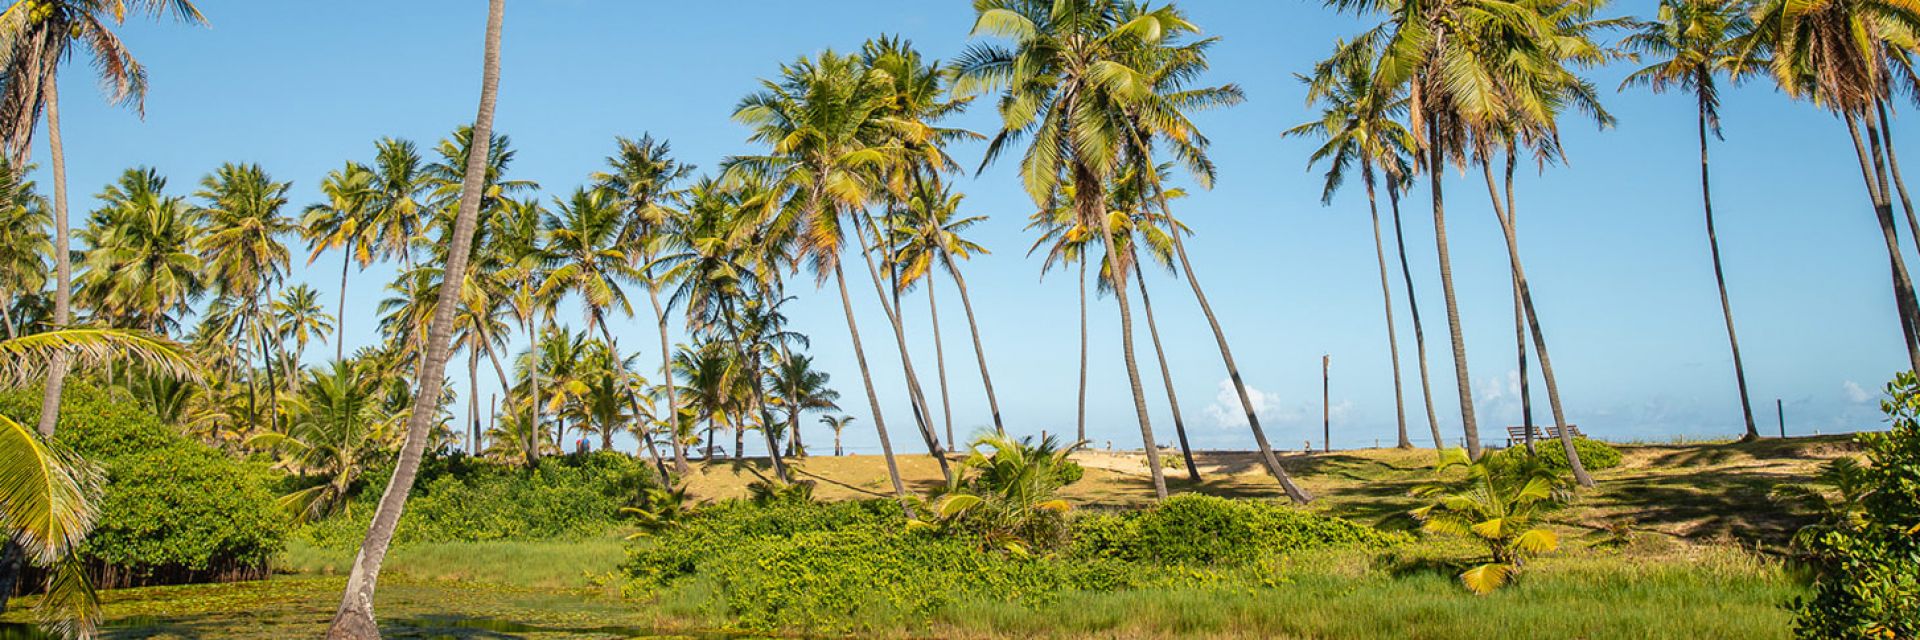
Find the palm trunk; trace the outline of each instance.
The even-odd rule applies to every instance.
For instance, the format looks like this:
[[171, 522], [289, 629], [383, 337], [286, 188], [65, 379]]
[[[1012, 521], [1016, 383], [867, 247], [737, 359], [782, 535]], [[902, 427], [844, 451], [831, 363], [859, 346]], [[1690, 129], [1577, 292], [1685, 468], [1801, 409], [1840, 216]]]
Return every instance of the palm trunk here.
[[[380, 571], [420, 465], [427, 442], [450, 347], [455, 309], [458, 304], [458, 287], [442, 287], [433, 316], [405, 440], [397, 463], [356, 558], [338, 611], [326, 635], [331, 640], [376, 640], [381, 636], [373, 612], [375, 590]], [[445, 275], [448, 282], [462, 282], [466, 275], [478, 213], [499, 82], [499, 43], [505, 0], [490, 0], [485, 40], [481, 97], [472, 129], [473, 145], [466, 165]]]
[[[1513, 306], [1519, 394], [1525, 447], [1528, 452], [1535, 452], [1534, 432], [1535, 424], [1530, 386], [1531, 378], [1528, 365], [1526, 337], [1526, 314], [1520, 292], [1519, 277], [1509, 277]], [[1505, 202], [1508, 219], [1514, 223], [1517, 240], [1517, 207], [1514, 195], [1514, 176], [1516, 164], [1513, 140], [1507, 143], [1504, 178]]]
[[944, 477], [951, 481], [953, 474], [939, 439], [930, 422], [930, 415], [916, 375], [897, 310], [890, 304], [877, 268], [872, 259], [865, 235], [857, 231], [855, 235], [859, 237], [862, 253], [881, 305], [893, 329], [899, 354], [901, 358], [916, 418], [930, 454], [938, 464]]
[[1397, 448], [1407, 449], [1412, 447], [1408, 432], [1402, 378], [1397, 343], [1397, 333], [1393, 317], [1390, 282], [1385, 258], [1375, 192], [1374, 174], [1371, 164], [1363, 166], [1363, 176], [1366, 189], [1382, 289], [1383, 300], [1394, 386], [1397, 427]]
[[936, 369], [941, 395], [944, 427], [948, 445], [956, 447], [960, 446], [954, 434], [951, 412], [950, 397], [944, 361], [944, 352], [939, 324], [935, 290], [935, 280], [929, 272], [925, 281], [929, 304], [930, 324], [936, 350]]
[[967, 317], [970, 334], [993, 421], [996, 433], [1004, 435], [1005, 431], [986, 360], [965, 280], [943, 248], [941, 258], [956, 286]]
[[[1920, 342], [1916, 342], [1914, 313], [1915, 304], [1912, 286], [1899, 245], [1890, 203], [1881, 182], [1876, 179], [1876, 173], [1870, 165], [1878, 160], [1878, 152], [1871, 154], [1862, 142], [1854, 115], [1848, 112], [1844, 117], [1854, 144], [1862, 173], [1888, 252], [1898, 314], [1909, 355], [1910, 367], [1920, 372]], [[1869, 125], [1869, 134], [1877, 139], [1873, 128]]]
[[1920, 217], [1916, 217], [1916, 212], [1899, 169], [1893, 141], [1894, 137], [1884, 100], [1876, 100], [1877, 115], [1880, 129], [1885, 139], [1885, 152], [1888, 168], [1895, 190], [1899, 196], [1910, 231], [1920, 238]]
[[[1503, 232], [1513, 278], [1519, 289], [1525, 315], [1539, 360], [1542, 375], [1546, 384], [1549, 403], [1563, 448], [1575, 480], [1581, 487], [1592, 487], [1594, 482], [1579, 458], [1564, 412], [1555, 376], [1551, 364], [1548, 350], [1533, 301], [1517, 247], [1517, 238], [1512, 216], [1504, 210], [1496, 196], [1493, 208]], [[1481, 162], [1483, 172], [1490, 187], [1494, 184], [1488, 163]]]
[[1398, 258], [1407, 294], [1416, 341], [1416, 352], [1421, 380], [1422, 399], [1428, 424], [1436, 450], [1444, 448], [1432, 397], [1426, 345], [1409, 262], [1407, 258], [1402, 223], [1399, 210], [1398, 187], [1390, 183], [1387, 189], [1393, 221]]
[[861, 371], [862, 380], [891, 482], [899, 502], [910, 517], [913, 511], [895, 459], [879, 402], [872, 381], [871, 372], [865, 357], [842, 268], [837, 260], [834, 264], [834, 272], [855, 356]]
[[[789, 425], [788, 432], [789, 440], [787, 447], [790, 456], [798, 458], [806, 456], [800, 428], [801, 407], [790, 406], [787, 417]], [[792, 361], [792, 355], [785, 341], [780, 341], [780, 356], [783, 361]], [[792, 390], [787, 393], [790, 398], [798, 394]]]
[[[752, 383], [748, 385], [752, 391], [751, 397], [761, 421], [761, 430], [765, 439], [769, 458], [776, 477], [783, 484], [791, 482], [785, 465], [781, 458], [778, 440], [774, 433], [772, 418], [767, 405], [762, 382], [764, 379], [759, 368], [759, 358], [745, 346], [737, 326], [733, 329], [733, 337], [736, 347], [740, 351]], [[732, 306], [729, 301], [725, 306], [725, 312], [728, 318], [736, 317], [732, 312]], [[737, 451], [743, 451], [744, 442], [737, 442]], [[737, 454], [736, 459], [743, 459], [744, 455]]]
[[1263, 463], [1290, 498], [1296, 503], [1307, 504], [1313, 500], [1313, 496], [1295, 483], [1279, 462], [1264, 431], [1241, 374], [1236, 364], [1224, 332], [1211, 308], [1185, 249], [1181, 231], [1176, 224], [1163, 190], [1156, 181], [1154, 187], [1157, 204], [1161, 211], [1184, 275], [1211, 329], [1226, 368], [1261, 454]]
[[844, 453], [841, 442], [841, 433], [836, 429], [834, 439], [834, 455], [837, 457], [843, 456]]
[[1177, 395], [1157, 326], [1143, 272], [1137, 260], [1135, 260], [1134, 271], [1142, 298], [1142, 306], [1167, 395], [1184, 463], [1189, 474], [1189, 480], [1197, 484], [1202, 480], [1197, 468], [1184, 424], [1183, 414], [1178, 403]]
[[[637, 430], [648, 456], [655, 466], [661, 480], [664, 485], [669, 477], [664, 459], [659, 453], [650, 431], [643, 428]], [[620, 366], [621, 361], [616, 343], [604, 319], [595, 310], [593, 324], [597, 325], [610, 353], [610, 358], [616, 367]], [[640, 420], [645, 413], [642, 409], [638, 394], [627, 384], [627, 398], [636, 421]], [[611, 439], [613, 426], [609, 425], [603, 441], [603, 448], [612, 449]]]
[[[71, 321], [71, 245], [68, 212], [63, 140], [61, 130], [56, 75], [49, 73], [44, 90], [46, 109], [50, 166], [53, 182], [53, 200], [55, 284], [52, 324], [54, 329], [64, 329]], [[63, 353], [57, 353], [49, 364], [37, 427], [42, 436], [52, 436], [57, 422], [65, 376], [68, 372], [69, 358]]]
[[9, 293], [6, 298], [0, 301], [0, 324], [4, 324], [6, 335], [8, 340], [17, 339], [17, 332], [11, 312], [11, 307], [14, 301], [15, 297]]
[[1077, 442], [1086, 442], [1086, 402], [1088, 382], [1088, 342], [1086, 277], [1086, 257], [1083, 250], [1079, 263], [1079, 335], [1080, 339], [1079, 362], [1079, 377], [1077, 401]]
[[669, 344], [667, 318], [658, 297], [658, 283], [650, 278], [648, 282], [649, 297], [655, 314], [662, 359], [661, 372], [664, 377], [668, 408], [669, 424], [673, 425], [672, 448], [676, 470], [683, 475], [689, 471], [690, 467], [686, 459], [684, 448], [679, 442], [678, 434], [679, 416], [679, 405], [671, 370], [671, 348]]
[[1446, 237], [1442, 182], [1446, 159], [1437, 145], [1429, 145], [1429, 166], [1436, 245], [1451, 340], [1460, 408], [1462, 416], [1466, 448], [1471, 459], [1479, 459], [1481, 452], [1466, 355], [1466, 350], [1452, 274], [1449, 247]]
[[1118, 305], [1121, 328], [1122, 354], [1128, 374], [1130, 387], [1143, 440], [1144, 449], [1156, 497], [1160, 500], [1166, 500], [1168, 494], [1157, 445], [1152, 430], [1143, 387], [1140, 378], [1132, 337], [1132, 319], [1126, 287], [1125, 267], [1117, 265], [1110, 269], [1113, 273], [1115, 298]]
[[1751, 407], [1749, 394], [1721, 259], [1714, 219], [1709, 178], [1708, 147], [1708, 113], [1704, 94], [1700, 99], [1700, 110], [1698, 118], [1702, 193], [1706, 229], [1718, 292], [1728, 335], [1746, 433], [1743, 439], [1749, 441], [1757, 440], [1759, 435]]
[[480, 455], [480, 423], [477, 382], [478, 364], [480, 356], [478, 345], [470, 340], [468, 346], [467, 370], [468, 374], [468, 391], [469, 453], [476, 458]]
[[340, 281], [339, 298], [336, 303], [336, 320], [338, 327], [333, 338], [336, 349], [336, 361], [344, 361], [345, 316], [344, 312], [345, 300], [348, 282], [350, 264], [352, 260], [352, 251], [353, 241], [350, 241], [343, 253]]

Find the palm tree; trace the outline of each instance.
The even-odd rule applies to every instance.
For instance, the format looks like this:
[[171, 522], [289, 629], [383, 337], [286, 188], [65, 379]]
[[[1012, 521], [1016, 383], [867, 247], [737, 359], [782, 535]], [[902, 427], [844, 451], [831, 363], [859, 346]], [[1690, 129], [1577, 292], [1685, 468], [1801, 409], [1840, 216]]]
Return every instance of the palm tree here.
[[[256, 347], [268, 380], [269, 407], [279, 407], [276, 368], [268, 340], [277, 337], [262, 301], [271, 300], [273, 287], [283, 278], [289, 262], [289, 251], [279, 238], [296, 232], [297, 224], [280, 211], [286, 205], [289, 183], [273, 181], [258, 165], [226, 164], [202, 180], [202, 189], [196, 194], [207, 202], [204, 209], [208, 228], [195, 244], [207, 269], [207, 277], [218, 295], [241, 302], [242, 324], [249, 344]], [[277, 424], [277, 418], [270, 414], [270, 424]]]
[[[342, 252], [340, 283], [335, 318], [345, 318], [345, 303], [350, 266], [357, 264], [363, 270], [378, 258], [373, 214], [378, 195], [375, 182], [377, 176], [370, 167], [349, 161], [343, 168], [329, 173], [322, 181], [319, 189], [327, 201], [310, 205], [305, 209], [300, 227], [301, 235], [306, 239], [310, 253], [307, 262], [309, 266], [325, 251], [338, 250]], [[344, 359], [344, 340], [337, 340], [335, 359]]]
[[399, 260], [405, 269], [413, 268], [412, 242], [423, 230], [423, 205], [420, 200], [429, 189], [424, 162], [415, 144], [404, 139], [384, 138], [376, 142], [376, 157], [373, 165], [372, 194], [367, 215], [372, 252], [382, 257]]
[[[588, 330], [597, 330], [617, 361], [618, 349], [607, 322], [608, 311], [617, 311], [630, 318], [633, 311], [623, 287], [639, 278], [632, 259], [621, 246], [620, 235], [624, 229], [624, 213], [606, 191], [578, 188], [567, 200], [555, 199], [556, 210], [548, 219], [549, 248], [557, 264], [547, 275], [536, 295], [550, 298], [564, 291], [576, 294], [581, 301]], [[642, 440], [663, 478], [667, 475], [664, 459], [660, 456], [650, 435], [643, 431]], [[630, 393], [628, 400], [637, 416], [640, 412], [638, 393]]]
[[844, 456], [844, 451], [841, 442], [841, 436], [845, 426], [857, 419], [853, 416], [842, 415], [838, 416], [829, 415], [820, 417], [820, 422], [828, 426], [834, 432], [834, 457]]
[[130, 169], [98, 196], [104, 205], [91, 214], [89, 222], [78, 235], [85, 247], [78, 296], [97, 321], [163, 333], [175, 322], [204, 291], [207, 278], [204, 262], [195, 250], [204, 234], [204, 214], [181, 198], [164, 194], [166, 180], [151, 169]]
[[[656, 140], [644, 134], [639, 140], [616, 138], [616, 154], [606, 159], [610, 170], [594, 174], [596, 188], [609, 192], [625, 211], [626, 219], [621, 235], [629, 258], [638, 269], [637, 276], [645, 282], [654, 313], [659, 338], [662, 379], [671, 378], [671, 355], [666, 314], [659, 297], [660, 290], [671, 285], [654, 265], [663, 244], [674, 228], [679, 214], [670, 206], [676, 195], [675, 184], [692, 174], [694, 167], [672, 159], [670, 143]], [[679, 415], [679, 404], [674, 384], [664, 384], [669, 416]], [[686, 473], [689, 469], [682, 446], [672, 446], [677, 472]]]
[[1644, 85], [1659, 94], [1676, 87], [1694, 94], [1699, 138], [1702, 197], [1709, 248], [1733, 360], [1735, 375], [1748, 441], [1758, 439], [1717, 240], [1709, 185], [1708, 134], [1720, 137], [1718, 88], [1715, 76], [1720, 73], [1734, 73], [1754, 62], [1741, 57], [1738, 39], [1752, 28], [1744, 4], [1725, 0], [1667, 0], [1661, 3], [1655, 20], [1634, 23], [1635, 31], [1620, 43], [1637, 58], [1644, 56], [1651, 58], [1650, 64], [1625, 77], [1620, 88]]
[[[856, 360], [897, 499], [911, 512], [906, 489], [901, 479], [856, 322], [841, 263], [849, 213], [859, 211], [875, 199], [869, 178], [876, 167], [889, 162], [890, 150], [870, 146], [871, 130], [880, 125], [874, 116], [883, 108], [888, 78], [865, 67], [857, 58], [830, 52], [782, 66], [780, 82], [762, 80], [762, 90], [743, 98], [733, 117], [753, 129], [750, 140], [771, 147], [767, 155], [734, 157], [727, 162], [730, 176], [760, 175], [769, 177], [785, 209], [798, 213], [792, 223], [798, 230], [801, 251], [822, 283], [830, 270], [837, 285]], [[852, 232], [862, 234], [856, 223]], [[938, 456], [937, 445], [929, 449]]]
[[[945, 269], [958, 283], [962, 282], [952, 260], [956, 254], [963, 260], [977, 253], [988, 253], [985, 248], [960, 236], [963, 231], [984, 220], [986, 216], [974, 216], [955, 220], [954, 216], [964, 196], [950, 191], [934, 192], [924, 190], [909, 202], [890, 232], [897, 290], [906, 291], [924, 278], [926, 286], [947, 439], [948, 443], [957, 442], [954, 434], [934, 282], [931, 276], [936, 266]], [[995, 421], [996, 433], [1004, 432], [991, 388], [991, 379], [987, 372], [984, 353], [980, 348], [977, 327], [972, 332], [983, 381], [988, 391], [989, 405]], [[969, 327], [974, 327], [969, 303]]]
[[[496, 216], [490, 218], [492, 231], [486, 235], [490, 242], [487, 252], [501, 267], [491, 275], [507, 290], [506, 300], [513, 316], [527, 336], [531, 351], [540, 351], [541, 327], [550, 322], [557, 298], [538, 296], [538, 288], [553, 263], [553, 257], [546, 247], [546, 209], [534, 198], [507, 201]], [[533, 440], [543, 438], [541, 379], [538, 369], [527, 369], [526, 388], [518, 392], [525, 394], [528, 415], [525, 420], [517, 420], [516, 428], [524, 428], [527, 439], [519, 445], [530, 466], [547, 450]]]
[[[1411, 135], [1395, 118], [1405, 113], [1408, 106], [1401, 88], [1375, 86], [1375, 62], [1379, 56], [1377, 38], [1364, 38], [1354, 42], [1339, 42], [1332, 57], [1315, 65], [1312, 75], [1296, 75], [1308, 88], [1309, 100], [1324, 105], [1320, 118], [1289, 129], [1284, 136], [1315, 136], [1325, 141], [1310, 157], [1310, 163], [1326, 162], [1329, 166], [1321, 201], [1329, 204], [1351, 165], [1359, 164], [1366, 189], [1381, 283], [1396, 402], [1397, 447], [1410, 448], [1391, 291], [1375, 191], [1377, 169], [1391, 182], [1405, 174], [1409, 152], [1416, 145]], [[1429, 422], [1436, 449], [1443, 448], [1437, 423], [1429, 412]], [[1423, 376], [1423, 394], [1428, 390]]]
[[[172, 17], [188, 23], [205, 24], [205, 19], [191, 0], [49, 0], [13, 3], [0, 16], [0, 86], [0, 140], [11, 166], [25, 166], [30, 158], [33, 136], [41, 114], [45, 112], [53, 190], [55, 286], [52, 325], [59, 327], [70, 323], [72, 283], [64, 150], [57, 88], [61, 64], [71, 59], [76, 49], [88, 54], [111, 103], [131, 106], [142, 116], [147, 85], [146, 71], [111, 28], [122, 24], [129, 9], [156, 17]], [[51, 435], [56, 421], [66, 365], [51, 367], [45, 386], [37, 431]]]
[[[1906, 57], [1911, 55], [1913, 34], [1920, 29], [1920, 14], [1905, 5], [1884, 0], [1845, 0], [1808, 5], [1777, 0], [1763, 0], [1750, 8], [1752, 32], [1739, 41], [1740, 58], [1766, 61], [1777, 85], [1790, 96], [1808, 100], [1839, 115], [1847, 127], [1888, 253], [1897, 308], [1912, 367], [1920, 371], [1920, 305], [1900, 247], [1891, 203], [1895, 186], [1900, 189], [1904, 206], [1911, 206], [1902, 184], [1889, 184], [1888, 171], [1892, 158], [1892, 140], [1888, 135], [1885, 102], [1890, 96], [1896, 79], [1912, 86], [1912, 71]], [[1861, 141], [1861, 128], [1866, 129], [1866, 141]], [[1736, 73], [1749, 64], [1742, 62]]]
[[1078, 263], [1079, 368], [1076, 421], [1076, 440], [1085, 440], [1086, 395], [1088, 375], [1088, 348], [1085, 246], [1091, 235], [1085, 228], [1080, 226], [1071, 207], [1055, 202], [1056, 206], [1043, 207], [1030, 216], [1026, 229], [1040, 234], [1026, 253], [1029, 257], [1045, 248], [1041, 272], [1042, 279], [1056, 264]]
[[[839, 411], [838, 401], [840, 394], [828, 386], [831, 376], [826, 372], [812, 367], [812, 357], [800, 354], [791, 354], [777, 360], [766, 381], [772, 392], [770, 400], [773, 405], [781, 408], [786, 413], [788, 434], [798, 434], [802, 414], [809, 411]], [[791, 455], [806, 455], [796, 436], [790, 445]], [[838, 427], [836, 427], [836, 442], [838, 439]]]
[[[442, 288], [427, 337], [426, 352], [417, 372], [417, 386], [407, 424], [406, 439], [392, 476], [356, 558], [339, 608], [326, 636], [331, 640], [374, 640], [381, 636], [372, 611], [376, 581], [418, 470], [429, 437], [449, 350], [458, 291], [453, 288]], [[477, 153], [470, 154], [463, 177], [457, 217], [447, 240], [451, 245], [446, 266], [447, 277], [454, 282], [464, 280], [479, 212], [487, 146], [490, 142], [499, 76], [499, 43], [505, 0], [489, 0], [480, 104], [472, 127]]]
[[306, 372], [310, 378], [293, 401], [287, 433], [265, 432], [247, 440], [250, 447], [276, 452], [280, 457], [278, 465], [296, 475], [320, 480], [317, 484], [292, 492], [280, 499], [280, 506], [293, 514], [296, 524], [314, 521], [349, 509], [349, 492], [367, 469], [376, 465], [389, 453], [379, 427], [390, 419], [380, 401], [380, 375], [367, 369], [369, 362], [336, 360], [326, 367]]
[[0, 159], [0, 323], [5, 325], [5, 338], [16, 338], [19, 332], [12, 310], [18, 297], [37, 294], [45, 288], [49, 257], [53, 246], [46, 229], [51, 223], [48, 201], [34, 191], [34, 182], [22, 179], [33, 167], [27, 166], [18, 171], [10, 164]]
[[[318, 300], [318, 291], [303, 283], [284, 289], [280, 298], [271, 303], [272, 324], [278, 331], [278, 337], [281, 341], [292, 339], [295, 349], [283, 353], [283, 370], [297, 372], [309, 342], [316, 340], [326, 342], [334, 331], [336, 318], [324, 312]], [[293, 390], [299, 392], [298, 383], [294, 383]], [[292, 376], [295, 381], [299, 376]]]

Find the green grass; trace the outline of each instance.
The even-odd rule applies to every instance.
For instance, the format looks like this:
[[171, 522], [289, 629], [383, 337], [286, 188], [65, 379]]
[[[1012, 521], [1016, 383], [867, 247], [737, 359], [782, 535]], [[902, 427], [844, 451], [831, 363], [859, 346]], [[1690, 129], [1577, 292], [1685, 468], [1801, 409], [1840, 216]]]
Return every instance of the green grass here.
[[[397, 575], [418, 581], [471, 582], [516, 587], [558, 589], [588, 588], [607, 584], [625, 555], [623, 540], [612, 538], [553, 541], [500, 541], [411, 544], [394, 549], [383, 566], [383, 576]], [[295, 540], [275, 562], [275, 572], [311, 575], [344, 575], [350, 570], [355, 550], [318, 547]]]

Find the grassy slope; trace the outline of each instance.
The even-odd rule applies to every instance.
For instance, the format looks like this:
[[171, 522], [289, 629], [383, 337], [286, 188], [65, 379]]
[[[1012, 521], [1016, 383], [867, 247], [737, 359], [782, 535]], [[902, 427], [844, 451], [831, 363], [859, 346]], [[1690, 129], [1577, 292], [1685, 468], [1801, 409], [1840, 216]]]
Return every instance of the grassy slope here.
[[[923, 631], [943, 637], [1033, 636], [1155, 637], [1174, 634], [1220, 637], [1786, 637], [1787, 614], [1777, 606], [1799, 590], [1777, 565], [1740, 551], [1740, 547], [1778, 546], [1797, 523], [1764, 499], [1769, 485], [1805, 477], [1825, 459], [1848, 454], [1844, 437], [1759, 442], [1623, 446], [1624, 464], [1597, 475], [1601, 485], [1556, 518], [1567, 550], [1536, 563], [1525, 581], [1487, 598], [1468, 596], [1453, 583], [1451, 561], [1472, 552], [1456, 541], [1427, 541], [1385, 556], [1337, 552], [1299, 559], [1275, 569], [1276, 590], [1224, 591], [1206, 588], [1115, 594], [1084, 594], [1035, 610], [984, 602], [957, 608]], [[699, 620], [676, 619], [672, 598], [656, 607], [620, 602], [614, 594], [622, 544], [612, 539], [571, 542], [507, 542], [419, 545], [396, 549], [387, 566], [379, 607], [391, 635], [451, 637], [622, 637]], [[119, 637], [265, 638], [317, 636], [336, 603], [347, 552], [295, 546], [282, 557], [282, 569], [299, 574], [262, 583], [153, 588], [107, 592], [107, 611]], [[1316, 509], [1385, 527], [1403, 526], [1407, 488], [1426, 480], [1432, 451], [1375, 450], [1286, 456], [1285, 465], [1321, 499]], [[1079, 455], [1088, 475], [1067, 492], [1081, 509], [1138, 506], [1152, 498], [1138, 454], [1087, 452]], [[797, 465], [823, 499], [888, 496], [884, 462], [875, 456], [811, 458]], [[1201, 460], [1204, 483], [1187, 483], [1183, 471], [1167, 471], [1173, 490], [1272, 498], [1280, 494], [1251, 454], [1207, 453]], [[752, 464], [718, 463], [699, 469], [692, 481], [695, 494], [707, 500], [739, 496], [762, 469]], [[1580, 536], [1618, 518], [1636, 521], [1637, 541], [1624, 549], [1589, 548]], [[900, 459], [911, 485], [923, 491], [940, 483], [938, 469], [927, 456]], [[495, 624], [505, 619], [539, 628]]]

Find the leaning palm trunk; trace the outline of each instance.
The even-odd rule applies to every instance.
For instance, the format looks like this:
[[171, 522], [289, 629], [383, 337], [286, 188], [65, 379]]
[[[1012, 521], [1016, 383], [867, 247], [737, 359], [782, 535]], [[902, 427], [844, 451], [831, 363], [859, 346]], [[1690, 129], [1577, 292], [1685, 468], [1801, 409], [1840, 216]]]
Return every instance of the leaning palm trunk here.
[[1208, 321], [1225, 365], [1261, 454], [1264, 465], [1293, 501], [1303, 504], [1310, 503], [1314, 497], [1295, 483], [1279, 462], [1263, 429], [1249, 393], [1233, 357], [1229, 344], [1197, 278], [1181, 238], [1182, 230], [1175, 224], [1163, 189], [1156, 183], [1154, 187], [1158, 206], [1162, 213], [1185, 279], [1189, 284], [1204, 315]]
[[1183, 460], [1189, 474], [1189, 480], [1197, 485], [1201, 480], [1189, 442], [1176, 392], [1152, 308], [1143, 270], [1136, 259], [1134, 266], [1134, 272], [1142, 298], [1142, 306], [1170, 407]]
[[879, 402], [873, 385], [871, 372], [865, 357], [843, 272], [839, 262], [835, 261], [833, 268], [854, 353], [861, 372], [862, 380], [892, 485], [903, 509], [911, 516], [913, 511], [897, 465]]
[[[52, 324], [55, 329], [65, 328], [71, 320], [71, 246], [67, 201], [63, 138], [61, 131], [57, 81], [50, 77], [44, 89], [50, 165], [53, 182], [53, 218], [55, 230], [54, 258], [55, 274], [54, 306]], [[57, 422], [65, 376], [68, 372], [69, 359], [63, 353], [52, 357], [43, 390], [43, 399], [36, 429], [42, 436], [52, 436]]]
[[649, 278], [648, 287], [649, 297], [655, 314], [660, 344], [662, 364], [661, 368], [668, 405], [668, 413], [670, 424], [674, 425], [673, 441], [671, 447], [677, 472], [684, 474], [691, 470], [685, 455], [685, 449], [677, 436], [679, 420], [679, 405], [671, 370], [671, 349], [669, 345], [667, 318], [658, 297], [658, 283]]
[[1915, 209], [1904, 183], [1898, 164], [1893, 142], [1894, 136], [1884, 100], [1876, 100], [1876, 109], [1880, 130], [1886, 141], [1884, 150], [1892, 183], [1900, 199], [1910, 232], [1920, 238], [1920, 216], [1916, 216]]
[[952, 481], [953, 474], [938, 437], [929, 421], [930, 415], [915, 372], [899, 315], [891, 304], [868, 246], [865, 234], [857, 231], [860, 243], [862, 256], [865, 261], [881, 305], [893, 329], [897, 347], [905, 372], [910, 398], [919, 428], [930, 454], [938, 464], [945, 479]]
[[[1517, 248], [1517, 238], [1511, 212], [1504, 210], [1498, 197], [1493, 199], [1493, 209], [1502, 229], [1513, 279], [1519, 289], [1525, 315], [1539, 360], [1542, 375], [1546, 384], [1549, 403], [1563, 448], [1573, 475], [1580, 486], [1591, 487], [1594, 483], [1580, 459], [1565, 417], [1557, 384], [1551, 364], [1546, 343], [1531, 296], [1529, 287]], [[1494, 183], [1490, 167], [1483, 161], [1481, 165], [1490, 189]]]
[[1168, 494], [1157, 445], [1153, 433], [1146, 403], [1145, 393], [1140, 378], [1132, 336], [1132, 320], [1126, 287], [1125, 267], [1114, 265], [1112, 269], [1115, 299], [1118, 305], [1121, 328], [1122, 354], [1128, 375], [1130, 387], [1143, 440], [1144, 449], [1156, 497], [1164, 501]]
[[949, 392], [944, 359], [944, 352], [938, 320], [937, 304], [935, 300], [935, 281], [930, 273], [925, 282], [929, 304], [930, 326], [936, 351], [936, 370], [942, 403], [942, 414], [947, 441], [950, 445], [958, 446], [954, 435]]
[[943, 247], [941, 257], [955, 283], [967, 317], [970, 334], [993, 421], [996, 433], [1004, 435], [1005, 431], [991, 378], [989, 372], [972, 306], [965, 281]]
[[[650, 430], [643, 427], [637, 430], [650, 460], [654, 463], [662, 484], [666, 484], [669, 477], [665, 462], [658, 450]], [[598, 326], [609, 351], [611, 361], [616, 364], [621, 362], [615, 340], [603, 318], [596, 318], [595, 322]], [[641, 416], [645, 415], [637, 393], [629, 384], [626, 395], [636, 421], [641, 420]], [[611, 449], [611, 438], [614, 426], [607, 425], [603, 448]]]
[[1854, 144], [1862, 173], [1888, 252], [1898, 313], [1912, 368], [1920, 371], [1920, 338], [1915, 335], [1915, 303], [1913, 286], [1902, 256], [1887, 190], [1874, 166], [1880, 164], [1879, 143], [1877, 132], [1870, 122], [1867, 126], [1870, 138], [1874, 140], [1874, 151], [1870, 152], [1862, 142], [1854, 113], [1847, 113], [1843, 115]]
[[[1751, 407], [1749, 394], [1721, 259], [1714, 220], [1709, 179], [1708, 146], [1708, 109], [1705, 96], [1701, 95], [1698, 122], [1702, 194], [1706, 229], [1715, 278], [1728, 336], [1746, 431], [1745, 440], [1757, 440], [1759, 436]], [[1903, 185], [1900, 190], [1904, 201], [1905, 193]], [[1912, 213], [1909, 207], [1910, 223]], [[1888, 155], [1891, 159], [1891, 146]], [[1897, 163], [1894, 167], [1897, 176]]]
[[1367, 195], [1382, 289], [1385, 318], [1394, 386], [1397, 427], [1397, 448], [1407, 449], [1412, 447], [1408, 432], [1401, 370], [1397, 344], [1397, 332], [1393, 317], [1392, 295], [1382, 239], [1376, 199], [1374, 173], [1369, 162], [1363, 169], [1363, 177]]
[[1463, 333], [1452, 274], [1449, 248], [1445, 228], [1442, 180], [1445, 166], [1445, 158], [1438, 145], [1430, 144], [1428, 173], [1430, 180], [1435, 238], [1447, 318], [1449, 327], [1466, 448], [1471, 459], [1478, 459], [1481, 452], [1471, 388]]
[[[425, 357], [421, 363], [413, 405], [408, 420], [405, 444], [354, 563], [340, 606], [326, 636], [335, 640], [367, 640], [381, 637], [372, 608], [379, 573], [417, 474], [429, 436], [449, 353], [454, 315], [459, 302], [458, 287], [450, 286], [441, 289], [428, 332]], [[467, 160], [445, 273], [448, 282], [462, 282], [466, 276], [485, 174], [499, 79], [499, 43], [505, 0], [490, 0], [485, 40], [481, 97], [472, 129], [472, 147]]]
[[[1517, 362], [1518, 387], [1524, 436], [1524, 446], [1528, 452], [1535, 452], [1535, 424], [1531, 396], [1526, 337], [1526, 313], [1520, 293], [1520, 280], [1517, 274], [1510, 274], [1510, 284], [1513, 307]], [[1514, 195], [1514, 175], [1516, 164], [1513, 142], [1509, 141], [1506, 153], [1504, 181], [1506, 211], [1508, 218], [1514, 225], [1517, 239], [1517, 208]]]
[[1397, 253], [1409, 304], [1416, 342], [1416, 352], [1421, 380], [1422, 397], [1428, 424], [1436, 451], [1443, 448], [1443, 438], [1438, 426], [1436, 410], [1433, 403], [1426, 346], [1414, 285], [1407, 256], [1398, 198], [1399, 188], [1390, 183], [1387, 190], [1393, 219]]

